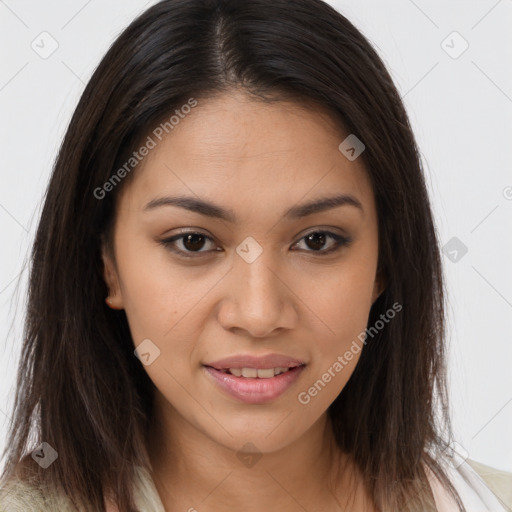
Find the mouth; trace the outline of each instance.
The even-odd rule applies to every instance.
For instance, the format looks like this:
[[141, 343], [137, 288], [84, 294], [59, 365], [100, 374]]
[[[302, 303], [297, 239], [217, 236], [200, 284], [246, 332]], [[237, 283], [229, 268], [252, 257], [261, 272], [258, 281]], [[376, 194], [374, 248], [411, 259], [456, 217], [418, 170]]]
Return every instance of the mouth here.
[[204, 370], [215, 386], [218, 389], [230, 397], [247, 404], [262, 404], [274, 401], [292, 387], [307, 365], [303, 363], [295, 366], [262, 368], [245, 367], [237, 368], [223, 368], [219, 369], [208, 365], [203, 365]]
[[[294, 368], [296, 368], [299, 366], [295, 366], [291, 367], [286, 367], [264, 368], [252, 368], [248, 367], [238, 368], [230, 368], [218, 369], [220, 372], [232, 375], [236, 377], [249, 378], [268, 379], [288, 372]], [[306, 366], [304, 365], [298, 365], [301, 366]], [[218, 368], [210, 367], [216, 369]]]

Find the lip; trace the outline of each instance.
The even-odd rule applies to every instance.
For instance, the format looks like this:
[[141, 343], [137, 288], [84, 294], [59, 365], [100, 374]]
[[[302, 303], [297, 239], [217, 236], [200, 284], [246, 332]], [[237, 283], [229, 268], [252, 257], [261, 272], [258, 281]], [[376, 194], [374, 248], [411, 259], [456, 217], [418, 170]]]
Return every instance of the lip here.
[[302, 366], [306, 363], [302, 361], [285, 355], [275, 354], [273, 353], [258, 357], [247, 354], [242, 354], [233, 356], [209, 363], [204, 363], [204, 365], [219, 370], [233, 368], [253, 368], [260, 369], [284, 367], [290, 368]]
[[208, 376], [212, 378], [216, 385], [222, 390], [230, 396], [248, 404], [263, 404], [274, 400], [286, 392], [298, 379], [305, 367], [305, 364], [300, 366], [295, 366], [286, 372], [270, 378], [251, 378], [237, 377], [210, 366], [203, 366], [204, 370]]

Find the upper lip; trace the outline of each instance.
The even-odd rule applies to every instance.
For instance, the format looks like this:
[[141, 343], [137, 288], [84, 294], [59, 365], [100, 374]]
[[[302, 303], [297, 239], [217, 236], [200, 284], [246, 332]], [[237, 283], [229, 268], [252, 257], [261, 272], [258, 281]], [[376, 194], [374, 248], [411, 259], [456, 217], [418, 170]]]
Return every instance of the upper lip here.
[[212, 362], [203, 364], [206, 366], [212, 367], [219, 370], [233, 368], [250, 368], [261, 369], [276, 368], [280, 367], [285, 368], [295, 367], [304, 365], [306, 364], [302, 361], [289, 356], [277, 354], [270, 354], [262, 356], [255, 356], [247, 354], [241, 354], [225, 358]]

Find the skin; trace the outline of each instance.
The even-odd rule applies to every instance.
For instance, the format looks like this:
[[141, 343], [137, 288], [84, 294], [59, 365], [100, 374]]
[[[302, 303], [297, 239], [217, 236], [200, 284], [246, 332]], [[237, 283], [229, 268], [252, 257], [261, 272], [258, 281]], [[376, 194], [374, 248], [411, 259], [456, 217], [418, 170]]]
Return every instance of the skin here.
[[[307, 404], [301, 404], [296, 396], [317, 381], [366, 327], [371, 306], [385, 286], [376, 271], [378, 259], [378, 223], [372, 187], [361, 158], [350, 162], [337, 148], [346, 135], [323, 108], [290, 102], [263, 103], [239, 91], [202, 101], [147, 155], [119, 196], [114, 233], [113, 255], [104, 249], [105, 278], [110, 290], [111, 308], [125, 309], [135, 346], [148, 337], [161, 351], [153, 363], [144, 367], [156, 387], [155, 412], [149, 448], [155, 483], [166, 510], [205, 512], [283, 510], [373, 510], [360, 484], [361, 478], [348, 456], [336, 448], [326, 411], [347, 382], [360, 356], [360, 352]], [[205, 373], [202, 364], [238, 353], [262, 355], [274, 352], [289, 355], [308, 363], [296, 383], [281, 396], [266, 404], [247, 404], [225, 395]], [[234, 212], [238, 221], [232, 224], [175, 206], [163, 206], [144, 211], [144, 206], [156, 197], [184, 195], [206, 199]], [[362, 203], [363, 212], [349, 204], [290, 221], [281, 219], [284, 211], [293, 206], [336, 194], [352, 194]], [[172, 246], [197, 256], [187, 260], [159, 242], [181, 231], [197, 231], [211, 238], [190, 244], [179, 238]], [[352, 243], [326, 255], [320, 252], [336, 246], [335, 239], [309, 243], [305, 236], [323, 229], [352, 239]], [[254, 262], [248, 264], [235, 250], [247, 236], [253, 237], [264, 250]], [[262, 456], [254, 465], [243, 464], [238, 456], [250, 442]], [[347, 494], [353, 493], [354, 502], [347, 503]]]

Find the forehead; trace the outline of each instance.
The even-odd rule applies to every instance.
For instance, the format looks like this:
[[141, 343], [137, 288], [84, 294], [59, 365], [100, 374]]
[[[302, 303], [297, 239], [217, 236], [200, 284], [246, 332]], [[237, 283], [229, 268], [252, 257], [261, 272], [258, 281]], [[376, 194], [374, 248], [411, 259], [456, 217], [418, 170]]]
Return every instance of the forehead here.
[[349, 134], [326, 109], [316, 105], [287, 101], [267, 103], [239, 92], [197, 101], [197, 106], [181, 118], [168, 134], [164, 134], [160, 140], [153, 135], [154, 147], [134, 171], [133, 181], [127, 186], [127, 199], [138, 204], [155, 198], [155, 196], [178, 191], [230, 204], [249, 203], [269, 209], [278, 209], [298, 201], [335, 193], [353, 194], [366, 204], [365, 210], [373, 208], [373, 191], [362, 157], [350, 162], [337, 148]]

